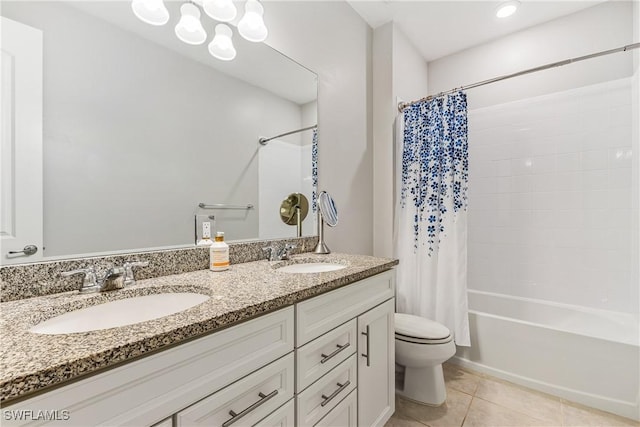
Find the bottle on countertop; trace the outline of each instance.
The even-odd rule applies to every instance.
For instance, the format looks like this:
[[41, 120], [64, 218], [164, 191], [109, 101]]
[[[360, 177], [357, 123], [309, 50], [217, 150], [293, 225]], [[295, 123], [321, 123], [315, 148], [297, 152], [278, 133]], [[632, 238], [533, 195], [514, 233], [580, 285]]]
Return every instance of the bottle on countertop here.
[[229, 247], [224, 241], [224, 232], [216, 232], [215, 240], [210, 247], [210, 270], [215, 271], [223, 271], [229, 269], [230, 262], [229, 261]]

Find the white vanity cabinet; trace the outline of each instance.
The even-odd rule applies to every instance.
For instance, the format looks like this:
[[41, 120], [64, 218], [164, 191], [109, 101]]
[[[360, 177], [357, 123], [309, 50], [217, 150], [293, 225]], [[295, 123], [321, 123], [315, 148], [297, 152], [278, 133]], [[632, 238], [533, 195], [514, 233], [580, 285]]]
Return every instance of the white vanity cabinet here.
[[[391, 270], [297, 304], [296, 309], [297, 411], [297, 426], [329, 425], [338, 426], [353, 424], [340, 424], [334, 411], [344, 411], [344, 420], [349, 421], [357, 412], [357, 425], [361, 427], [383, 426], [395, 410], [394, 308], [395, 272]], [[349, 395], [354, 400], [355, 412], [346, 404], [340, 407], [341, 401]], [[327, 418], [336, 420], [328, 423]]]
[[120, 366], [4, 408], [10, 411], [67, 410], [71, 419], [57, 422], [3, 420], [3, 425], [41, 425], [90, 426], [94, 425], [176, 427], [215, 426], [229, 427], [260, 426], [268, 427], [345, 426], [383, 426], [394, 411], [394, 340], [393, 323], [395, 272], [390, 270], [243, 323]]
[[250, 400], [255, 396], [245, 396], [255, 385], [259, 385], [262, 377], [256, 378], [253, 373], [267, 371], [284, 359], [288, 371], [287, 382], [279, 380], [288, 389], [277, 394], [293, 396], [294, 308], [288, 307], [241, 324], [174, 347], [67, 385], [2, 409], [21, 411], [68, 410], [69, 420], [49, 423], [43, 420], [34, 422], [24, 421], [3, 420], [3, 425], [46, 425], [51, 424], [82, 427], [95, 426], [130, 426], [135, 427], [150, 426], [160, 422], [162, 427], [167, 426], [167, 418], [218, 392], [224, 394], [227, 387], [248, 378], [255, 379], [255, 383], [245, 381], [246, 390], [234, 389], [240, 398]]

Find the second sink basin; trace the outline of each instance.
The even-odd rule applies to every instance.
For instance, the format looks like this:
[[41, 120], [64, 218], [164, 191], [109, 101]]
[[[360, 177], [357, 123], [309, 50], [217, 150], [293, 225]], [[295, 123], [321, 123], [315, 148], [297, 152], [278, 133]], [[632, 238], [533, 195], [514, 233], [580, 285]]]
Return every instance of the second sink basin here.
[[138, 323], [160, 318], [186, 310], [208, 300], [209, 296], [197, 293], [186, 292], [184, 293], [162, 293], [122, 299], [88, 307], [66, 313], [42, 322], [32, 327], [29, 332], [43, 334], [65, 334], [101, 330]]
[[288, 265], [281, 267], [277, 268], [277, 272], [292, 273], [314, 273], [334, 271], [346, 268], [346, 266], [341, 264], [334, 263], [314, 262], [307, 263], [301, 263]]

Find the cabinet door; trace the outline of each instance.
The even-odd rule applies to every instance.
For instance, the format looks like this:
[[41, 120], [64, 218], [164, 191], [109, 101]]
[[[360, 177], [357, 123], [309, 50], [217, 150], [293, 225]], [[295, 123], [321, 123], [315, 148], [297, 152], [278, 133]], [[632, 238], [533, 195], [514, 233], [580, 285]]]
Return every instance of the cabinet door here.
[[395, 364], [394, 331], [394, 298], [358, 316], [358, 330], [359, 334], [358, 347], [358, 425], [362, 427], [377, 426], [383, 427], [395, 410], [395, 394], [394, 371]]

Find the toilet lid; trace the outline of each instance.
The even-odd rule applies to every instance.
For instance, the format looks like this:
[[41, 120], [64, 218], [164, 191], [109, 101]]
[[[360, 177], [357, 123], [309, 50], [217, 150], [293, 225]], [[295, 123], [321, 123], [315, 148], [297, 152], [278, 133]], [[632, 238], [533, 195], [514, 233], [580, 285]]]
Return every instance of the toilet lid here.
[[431, 340], [441, 340], [450, 336], [450, 332], [448, 328], [437, 322], [418, 316], [401, 313], [395, 313], [395, 332], [397, 334], [409, 337]]

